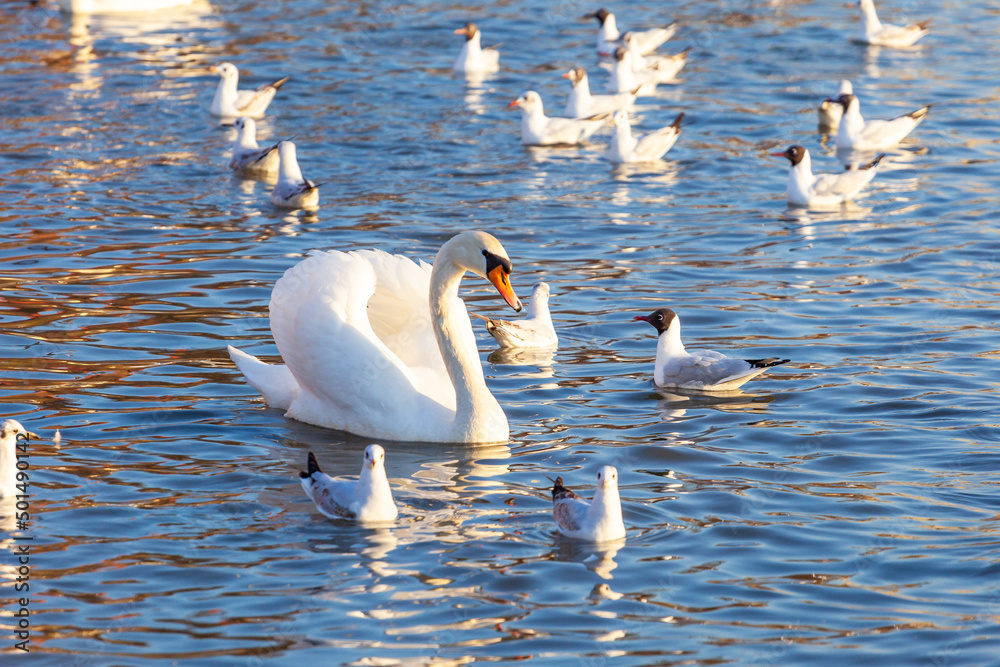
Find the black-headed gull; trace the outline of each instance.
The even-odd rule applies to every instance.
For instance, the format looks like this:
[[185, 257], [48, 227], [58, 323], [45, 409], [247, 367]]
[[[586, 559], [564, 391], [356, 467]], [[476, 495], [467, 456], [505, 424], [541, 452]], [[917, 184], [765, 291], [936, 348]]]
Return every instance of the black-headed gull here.
[[841, 80], [839, 86], [837, 93], [834, 97], [829, 97], [822, 102], [818, 110], [819, 124], [821, 130], [832, 132], [838, 129], [840, 121], [843, 115], [843, 106], [836, 100], [842, 95], [849, 94], [853, 94], [853, 86], [849, 80]]
[[581, 119], [604, 113], [609, 113], [630, 107], [635, 101], [639, 86], [633, 91], [613, 95], [591, 94], [586, 71], [579, 66], [562, 75], [572, 83], [572, 89], [564, 112], [567, 117]]
[[[19, 444], [25, 444], [29, 441], [40, 439], [39, 436], [26, 430], [17, 420], [7, 419], [0, 423], [0, 496], [7, 500], [12, 500], [18, 493], [17, 482], [17, 457]], [[25, 450], [23, 454], [29, 454]]]
[[270, 202], [277, 207], [293, 209], [309, 209], [317, 207], [319, 198], [318, 185], [311, 181], [304, 178], [297, 161], [295, 144], [289, 141], [283, 141], [278, 144], [279, 164], [278, 180], [270, 195]]
[[210, 109], [211, 114], [218, 117], [231, 118], [243, 116], [255, 119], [263, 118], [266, 110], [280, 87], [291, 78], [285, 77], [270, 84], [263, 85], [254, 90], [238, 90], [239, 72], [235, 65], [228, 63], [223, 63], [213, 68], [220, 76], [220, 81], [217, 87]]
[[380, 445], [372, 444], [365, 449], [363, 464], [358, 481], [335, 479], [322, 472], [313, 453], [309, 452], [307, 460], [307, 470], [299, 473], [301, 486], [320, 512], [329, 518], [355, 520], [359, 522], [390, 522], [396, 519], [398, 513], [385, 471], [385, 451]]
[[604, 125], [603, 117], [596, 119], [584, 119], [548, 117], [544, 114], [544, 108], [540, 95], [534, 91], [526, 91], [517, 99], [509, 103], [508, 108], [518, 107], [522, 110], [521, 137], [523, 145], [545, 146], [550, 145], [575, 145], [583, 142]]
[[237, 137], [233, 145], [231, 157], [228, 167], [232, 170], [241, 173], [267, 175], [278, 171], [279, 163], [278, 143], [261, 149], [256, 140], [256, 125], [253, 119], [246, 117], [240, 117], [234, 121], [233, 125], [237, 130]]
[[490, 318], [476, 315], [486, 321], [486, 328], [488, 332], [502, 348], [516, 348], [520, 349], [539, 348], [551, 349], [557, 347], [558, 339], [551, 318], [548, 306], [550, 290], [546, 282], [538, 282], [533, 287], [530, 301], [525, 309], [526, 318], [514, 321]]
[[861, 151], [874, 151], [894, 147], [903, 139], [927, 116], [930, 106], [925, 106], [912, 112], [887, 120], [879, 120], [865, 121], [861, 114], [858, 98], [852, 94], [838, 96], [838, 101], [844, 110], [836, 138], [836, 146], [838, 150]]
[[654, 384], [659, 387], [670, 387], [708, 391], [726, 391], [736, 389], [749, 380], [765, 372], [771, 367], [786, 363], [791, 360], [774, 358], [760, 359], [741, 359], [731, 358], [715, 351], [687, 352], [681, 340], [679, 319], [670, 308], [661, 308], [646, 316], [635, 316], [635, 320], [647, 322], [657, 330], [658, 338], [654, 372]]
[[454, 34], [464, 35], [466, 40], [453, 66], [453, 71], [457, 73], [474, 74], [488, 74], [497, 72], [499, 68], [499, 52], [494, 48], [482, 49], [481, 44], [481, 34], [476, 25], [470, 22], [463, 27], [455, 30]]
[[900, 26], [882, 23], [877, 15], [873, 0], [858, 0], [857, 4], [861, 13], [861, 24], [860, 29], [853, 41], [865, 44], [899, 48], [911, 46], [918, 40], [929, 32], [928, 27], [930, 20], [923, 21], [905, 26]]
[[672, 80], [684, 65], [687, 55], [691, 51], [690, 46], [681, 53], [670, 56], [665, 56], [656, 54], [644, 56], [638, 44], [638, 40], [633, 32], [626, 32], [621, 36], [622, 47], [629, 51], [631, 58], [631, 65], [634, 72], [638, 72], [648, 69], [659, 70], [664, 78]]
[[632, 135], [628, 111], [623, 110], [615, 113], [613, 117], [613, 121], [615, 128], [606, 155], [607, 159], [614, 163], [652, 162], [660, 159], [675, 143], [681, 131], [681, 123], [685, 115], [681, 112], [670, 125], [648, 133], [637, 136]]
[[658, 83], [671, 83], [676, 82], [676, 75], [684, 67], [690, 48], [677, 54], [659, 59], [654, 66], [634, 71], [632, 55], [625, 47], [619, 47], [614, 52], [615, 60], [607, 87], [607, 92], [613, 94], [635, 91], [638, 96], [645, 96], [653, 94]]
[[593, 500], [588, 502], [563, 485], [563, 477], [557, 477], [553, 482], [552, 494], [553, 504], [553, 516], [559, 532], [566, 536], [592, 542], [603, 542], [623, 539], [626, 535], [623, 519], [617, 482], [618, 474], [614, 466], [603, 466], [597, 474], [597, 484]]
[[811, 167], [811, 159], [809, 151], [802, 146], [794, 145], [783, 152], [770, 154], [787, 158], [791, 164], [788, 175], [787, 188], [788, 202], [794, 206], [818, 208], [837, 206], [852, 198], [875, 177], [880, 162], [886, 155], [881, 154], [869, 164], [856, 169], [849, 169], [839, 173], [813, 174]]
[[[592, 13], [588, 14], [583, 18], [596, 18], [600, 23], [597, 40], [597, 52], [602, 55], [611, 55], [620, 44], [620, 35], [614, 14], [602, 8]], [[643, 55], [651, 53], [675, 34], [676, 30], [676, 24], [672, 23], [662, 28], [656, 28], [644, 31], [631, 31], [637, 42], [637, 46]]]

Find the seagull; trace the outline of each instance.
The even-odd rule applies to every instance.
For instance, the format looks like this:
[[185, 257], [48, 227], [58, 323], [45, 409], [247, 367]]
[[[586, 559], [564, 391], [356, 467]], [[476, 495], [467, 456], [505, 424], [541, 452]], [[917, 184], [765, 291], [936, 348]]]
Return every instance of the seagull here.
[[233, 145], [232, 154], [228, 166], [231, 170], [242, 173], [271, 174], [278, 170], [279, 160], [278, 143], [265, 148], [260, 148], [256, 140], [256, 125], [254, 119], [247, 117], [240, 117], [233, 123], [237, 130], [237, 137]]
[[659, 70], [662, 77], [668, 80], [672, 80], [684, 65], [686, 56], [691, 49], [686, 49], [682, 53], [673, 56], [651, 55], [643, 55], [634, 32], [626, 32], [620, 37], [624, 47], [632, 55], [632, 68], [634, 72], [650, 69]]
[[660, 159], [675, 143], [681, 131], [681, 123], [685, 115], [681, 112], [670, 125], [649, 133], [633, 137], [631, 130], [629, 116], [627, 111], [623, 110], [615, 113], [612, 120], [615, 127], [606, 155], [607, 159], [614, 163], [652, 162]]
[[232, 63], [223, 63], [212, 69], [221, 76], [210, 110], [211, 114], [218, 117], [238, 117], [243, 116], [255, 119], [263, 118], [266, 110], [279, 88], [291, 78], [285, 77], [270, 84], [264, 85], [254, 90], [238, 90], [239, 71]]
[[466, 39], [460, 53], [453, 66], [453, 71], [457, 73], [478, 74], [487, 74], [497, 72], [499, 68], [499, 52], [494, 48], [481, 49], [481, 34], [476, 25], [470, 22], [463, 27], [455, 30], [454, 34], [464, 35]]
[[[833, 98], [828, 98], [822, 102], [818, 110], [820, 128], [830, 132], [835, 131], [839, 126], [843, 113], [843, 108], [835, 97]], [[846, 94], [853, 94], [853, 88], [850, 80], [841, 80], [837, 93], [837, 97]]]
[[920, 123], [928, 113], [930, 106], [925, 106], [910, 113], [887, 120], [865, 121], [860, 112], [860, 105], [857, 97], [852, 94], [845, 94], [836, 98], [844, 110], [836, 139], [837, 150], [872, 151], [894, 147]]
[[296, 209], [303, 208], [308, 209], [317, 207], [319, 198], [318, 185], [309, 180], [304, 178], [297, 162], [295, 144], [290, 141], [283, 141], [278, 144], [278, 150], [280, 161], [278, 180], [270, 195], [270, 202], [275, 206], [283, 208]]
[[538, 282], [533, 287], [531, 298], [525, 309], [526, 318], [512, 322], [500, 319], [493, 319], [479, 315], [475, 315], [486, 321], [487, 332], [494, 338], [501, 348], [517, 348], [521, 349], [538, 348], [555, 348], [558, 344], [558, 338], [552, 322], [548, 307], [548, 300], [550, 292], [548, 284], [544, 282]]
[[[597, 39], [597, 50], [600, 55], [609, 55], [614, 53], [615, 48], [619, 46], [620, 35], [614, 14], [602, 8], [590, 14], [586, 14], [584, 18], [596, 18], [601, 24]], [[676, 24], [672, 23], [663, 28], [656, 28], [645, 31], [632, 31], [642, 55], [650, 54], [675, 34], [676, 30]]]
[[602, 542], [622, 539], [626, 536], [617, 482], [618, 472], [613, 466], [603, 466], [597, 474], [597, 485], [593, 500], [589, 503], [572, 491], [563, 486], [563, 477], [557, 477], [553, 482], [552, 494], [553, 502], [553, 516], [559, 532], [565, 536], [595, 542]]
[[541, 98], [536, 91], [526, 91], [517, 99], [509, 103], [508, 108], [520, 107], [522, 111], [521, 136], [523, 144], [539, 146], [552, 145], [575, 145], [583, 142], [604, 125], [604, 116], [586, 119], [563, 118], [546, 116]]
[[385, 451], [380, 445], [372, 444], [365, 449], [363, 465], [357, 482], [333, 478], [322, 472], [313, 453], [309, 452], [307, 460], [307, 470], [299, 473], [301, 486], [321, 513], [330, 518], [355, 520], [359, 522], [389, 522], [395, 520], [398, 513], [385, 472]]
[[26, 430], [17, 420], [7, 419], [0, 423], [0, 496], [8, 500], [14, 499], [18, 492], [16, 474], [17, 476], [17, 462], [18, 444], [25, 448], [23, 453], [27, 454], [26, 443], [34, 439], [40, 439], [39, 436]]
[[661, 308], [646, 316], [636, 316], [634, 320], [646, 321], [658, 331], [658, 340], [654, 374], [654, 384], [659, 387], [671, 387], [709, 391], [724, 391], [736, 389], [749, 380], [765, 372], [768, 368], [789, 362], [789, 359], [734, 359], [714, 351], [703, 351], [688, 353], [681, 342], [679, 318], [670, 308]]
[[857, 4], [861, 12], [861, 24], [859, 32], [853, 41], [865, 44], [898, 48], [912, 46], [917, 40], [929, 33], [928, 26], [931, 20], [927, 20], [906, 26], [900, 26], [882, 23], [877, 15], [873, 0], [858, 0]]
[[808, 150], [802, 146], [794, 145], [783, 152], [770, 154], [774, 156], [786, 157], [792, 164], [788, 174], [787, 189], [787, 197], [790, 204], [794, 206], [817, 208], [837, 206], [852, 198], [874, 178], [880, 161], [885, 157], [884, 153], [880, 154], [870, 163], [857, 169], [849, 169], [839, 173], [814, 175], [811, 168], [811, 158]]
[[613, 95], [591, 94], [586, 71], [580, 67], [576, 67], [562, 75], [572, 83], [572, 89], [564, 112], [567, 117], [581, 119], [604, 113], [609, 113], [630, 107], [635, 101], [639, 87], [637, 85], [636, 90]]
[[689, 49], [675, 55], [666, 57], [658, 61], [654, 66], [636, 71], [633, 66], [631, 53], [623, 47], [618, 47], [615, 51], [615, 62], [607, 87], [607, 92], [617, 94], [634, 91], [639, 96], [647, 96], [654, 93], [658, 83], [676, 82], [676, 75], [685, 65]]

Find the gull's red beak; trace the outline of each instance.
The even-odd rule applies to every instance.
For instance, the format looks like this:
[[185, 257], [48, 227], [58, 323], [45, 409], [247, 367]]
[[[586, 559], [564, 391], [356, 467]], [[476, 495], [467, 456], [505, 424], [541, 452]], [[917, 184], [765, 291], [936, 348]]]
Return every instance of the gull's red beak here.
[[644, 321], [648, 323], [649, 321], [649, 317], [644, 315], [639, 315], [641, 316], [636, 316], [632, 319], [635, 321]]

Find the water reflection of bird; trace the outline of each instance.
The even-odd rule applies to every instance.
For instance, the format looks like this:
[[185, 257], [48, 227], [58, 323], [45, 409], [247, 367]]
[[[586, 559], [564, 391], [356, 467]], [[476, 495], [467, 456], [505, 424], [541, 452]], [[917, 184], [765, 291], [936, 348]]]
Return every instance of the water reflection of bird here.
[[270, 304], [270, 323], [275, 342], [287, 365], [268, 365], [230, 346], [230, 355], [251, 384], [262, 393], [269, 405], [287, 410], [287, 416], [309, 423], [382, 439], [433, 442], [506, 442], [510, 433], [505, 413], [487, 388], [466, 306], [457, 296], [462, 277], [467, 271], [488, 279], [512, 308], [519, 312], [521, 304], [510, 284], [511, 261], [499, 241], [485, 232], [471, 231], [454, 236], [440, 248], [433, 266], [376, 250], [317, 252], [287, 271], [274, 287]]

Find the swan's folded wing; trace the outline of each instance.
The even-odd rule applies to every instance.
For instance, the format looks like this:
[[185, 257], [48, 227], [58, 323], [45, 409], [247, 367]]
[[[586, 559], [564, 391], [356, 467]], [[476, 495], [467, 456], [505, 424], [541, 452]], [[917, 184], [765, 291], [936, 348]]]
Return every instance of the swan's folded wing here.
[[413, 376], [402, 362], [374, 335], [365, 308], [375, 289], [375, 273], [367, 259], [354, 254], [331, 251], [314, 253], [288, 270], [276, 284], [270, 301], [270, 324], [279, 352], [300, 386], [300, 392], [289, 411], [292, 417], [334, 428], [364, 432], [369, 425], [381, 423], [387, 413], [420, 410], [420, 393], [415, 391]]

